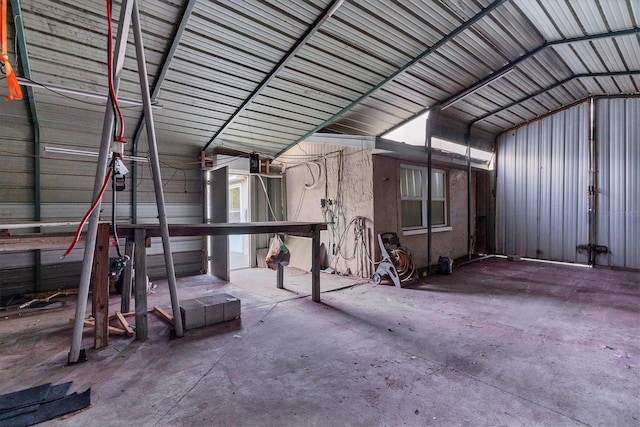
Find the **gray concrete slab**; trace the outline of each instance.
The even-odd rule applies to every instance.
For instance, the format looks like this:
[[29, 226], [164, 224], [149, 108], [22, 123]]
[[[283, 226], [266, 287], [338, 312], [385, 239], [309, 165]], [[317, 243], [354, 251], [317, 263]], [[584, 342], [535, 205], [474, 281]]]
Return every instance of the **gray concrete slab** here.
[[[62, 299], [56, 308], [1, 312], [0, 328], [0, 394], [48, 382], [74, 381], [72, 391], [92, 387], [92, 407], [63, 421], [51, 421], [49, 425], [88, 425], [186, 426], [197, 425], [234, 426], [318, 426], [426, 425], [443, 426], [548, 425], [637, 426], [640, 422], [640, 273], [494, 260], [467, 265], [450, 276], [435, 276], [403, 289], [367, 284], [346, 277], [322, 276], [323, 292], [321, 305], [310, 301], [310, 274], [286, 269], [284, 290], [275, 289], [275, 272], [259, 269], [232, 272], [230, 284], [206, 276], [178, 279], [180, 296], [187, 299], [226, 291], [242, 300], [242, 318], [187, 331], [184, 338], [170, 338], [168, 325], [149, 315], [149, 339], [143, 343], [112, 336], [109, 348], [91, 350], [92, 338], [87, 332], [83, 342], [90, 359], [85, 363], [65, 368], [71, 329], [68, 318], [73, 315], [74, 299]], [[170, 304], [166, 284], [160, 282], [155, 294], [149, 295], [149, 306]], [[112, 297], [112, 312], [118, 308], [118, 297]]]

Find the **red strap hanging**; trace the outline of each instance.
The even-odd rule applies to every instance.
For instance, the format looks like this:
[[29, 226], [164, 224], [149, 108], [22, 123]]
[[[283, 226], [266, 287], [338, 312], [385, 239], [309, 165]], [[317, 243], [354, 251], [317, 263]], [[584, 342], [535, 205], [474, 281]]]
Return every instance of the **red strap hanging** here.
[[0, 24], [1, 38], [0, 43], [2, 47], [0, 58], [3, 62], [9, 91], [9, 96], [5, 98], [7, 101], [18, 100], [22, 99], [22, 92], [16, 76], [10, 64], [7, 49], [7, 0], [2, 0], [0, 16]]

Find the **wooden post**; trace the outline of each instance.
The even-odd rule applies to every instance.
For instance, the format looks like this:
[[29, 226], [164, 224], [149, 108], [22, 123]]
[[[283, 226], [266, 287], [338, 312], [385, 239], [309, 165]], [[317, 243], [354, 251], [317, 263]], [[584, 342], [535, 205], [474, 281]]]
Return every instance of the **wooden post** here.
[[100, 223], [98, 226], [91, 278], [92, 288], [92, 313], [95, 320], [94, 347], [101, 348], [108, 345], [109, 307], [109, 241], [110, 227], [108, 223]]
[[121, 303], [121, 313], [126, 313], [130, 311], [130, 304], [132, 287], [133, 267], [134, 261], [133, 259], [134, 243], [133, 239], [127, 239], [125, 247], [125, 256], [129, 257], [123, 272], [122, 288]]
[[135, 270], [135, 302], [136, 340], [145, 341], [148, 333], [147, 326], [147, 286], [146, 249], [145, 245], [146, 231], [144, 228], [135, 228], [134, 254]]

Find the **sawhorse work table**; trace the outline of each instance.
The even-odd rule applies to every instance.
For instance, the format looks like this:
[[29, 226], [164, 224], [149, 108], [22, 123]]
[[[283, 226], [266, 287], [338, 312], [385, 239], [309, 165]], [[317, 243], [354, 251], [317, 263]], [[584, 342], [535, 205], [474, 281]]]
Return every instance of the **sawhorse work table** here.
[[[187, 236], [221, 236], [251, 234], [273, 234], [280, 233], [312, 237], [312, 300], [320, 303], [320, 230], [327, 230], [327, 225], [323, 223], [274, 221], [273, 222], [235, 223], [196, 224], [168, 224], [170, 237]], [[133, 252], [133, 264], [136, 270], [135, 284], [136, 339], [145, 340], [147, 336], [146, 266], [146, 239], [152, 237], [161, 237], [161, 232], [159, 224], [128, 224], [118, 226], [118, 237], [127, 239], [125, 252], [130, 256]], [[131, 294], [131, 267], [130, 263], [124, 273], [123, 301], [122, 310], [128, 311], [128, 300]], [[211, 274], [228, 280], [227, 266], [223, 269], [214, 263]], [[283, 290], [283, 268], [279, 265], [277, 276], [277, 287]], [[96, 242], [96, 246], [100, 246], [100, 242]], [[222, 254], [225, 258], [229, 254]]]

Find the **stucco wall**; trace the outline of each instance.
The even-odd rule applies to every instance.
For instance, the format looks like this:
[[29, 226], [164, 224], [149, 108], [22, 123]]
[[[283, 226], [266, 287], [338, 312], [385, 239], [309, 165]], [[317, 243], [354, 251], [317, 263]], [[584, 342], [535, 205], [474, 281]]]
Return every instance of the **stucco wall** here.
[[[409, 235], [404, 235], [400, 226], [401, 211], [400, 206], [399, 181], [400, 164], [412, 164], [424, 166], [420, 163], [412, 163], [378, 155], [373, 157], [374, 187], [374, 209], [375, 213], [374, 230], [376, 238], [378, 233], [389, 232], [397, 232], [401, 245], [407, 247], [412, 251], [414, 264], [418, 268], [423, 268], [427, 266], [427, 234]], [[434, 165], [435, 168], [447, 170], [447, 209], [449, 221], [452, 231], [433, 232], [432, 243], [432, 264], [436, 263], [439, 256], [447, 256], [454, 259], [467, 254], [467, 171], [458, 169], [453, 169], [444, 165]], [[472, 172], [472, 234], [475, 229], [475, 178]], [[376, 241], [376, 259], [380, 260], [381, 255]]]
[[[370, 254], [373, 247], [373, 199], [372, 154], [370, 149], [304, 142], [300, 144], [286, 154], [282, 160], [286, 162], [287, 208], [288, 221], [311, 221], [332, 222], [329, 226], [329, 230], [321, 233], [321, 240], [327, 249], [328, 265], [341, 273], [349, 272], [362, 277], [369, 277], [372, 273], [366, 252]], [[365, 217], [364, 241], [365, 251], [362, 244], [356, 244], [355, 225], [352, 220], [357, 217]], [[321, 208], [320, 199], [331, 199], [333, 203], [331, 211]]]

